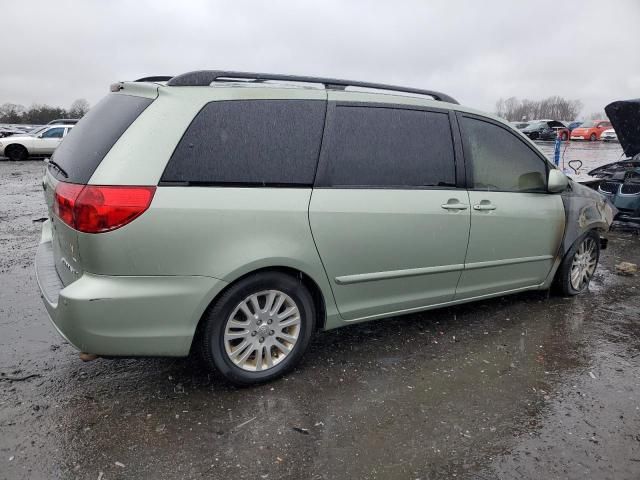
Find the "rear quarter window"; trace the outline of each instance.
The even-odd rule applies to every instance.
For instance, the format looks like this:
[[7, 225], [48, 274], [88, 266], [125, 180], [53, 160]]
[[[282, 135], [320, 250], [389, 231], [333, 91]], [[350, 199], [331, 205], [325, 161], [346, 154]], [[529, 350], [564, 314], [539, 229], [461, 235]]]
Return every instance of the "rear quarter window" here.
[[154, 100], [149, 98], [119, 94], [110, 94], [104, 98], [97, 104], [68, 132], [63, 141], [53, 154], [52, 158], [69, 176], [65, 177], [60, 171], [54, 168], [50, 168], [50, 172], [55, 175], [58, 179], [73, 183], [86, 184], [109, 151], [126, 130]]
[[210, 102], [196, 115], [177, 146], [161, 178], [161, 182], [209, 185], [274, 186], [311, 186], [314, 180], [323, 132], [326, 102], [322, 100], [235, 100]]

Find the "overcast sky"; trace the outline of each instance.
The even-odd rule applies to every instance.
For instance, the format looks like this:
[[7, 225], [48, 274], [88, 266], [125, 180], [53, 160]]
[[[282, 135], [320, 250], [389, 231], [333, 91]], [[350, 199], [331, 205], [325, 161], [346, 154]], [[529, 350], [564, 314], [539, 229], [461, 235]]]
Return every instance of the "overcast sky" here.
[[368, 1], [325, 0], [319, 1], [147, 1], [98, 0], [68, 1], [2, 0], [0, 11], [3, 43], [0, 65], [0, 103], [45, 103], [67, 107], [75, 98], [86, 98], [92, 105], [107, 93], [110, 82], [154, 74], [169, 75], [200, 69], [222, 69], [314, 75], [390, 83], [434, 89], [448, 93], [466, 105], [493, 112], [498, 97], [540, 98], [556, 94], [584, 102], [584, 115], [601, 110], [611, 100], [640, 97], [640, 0], [598, 1], [544, 0], [526, 1]]

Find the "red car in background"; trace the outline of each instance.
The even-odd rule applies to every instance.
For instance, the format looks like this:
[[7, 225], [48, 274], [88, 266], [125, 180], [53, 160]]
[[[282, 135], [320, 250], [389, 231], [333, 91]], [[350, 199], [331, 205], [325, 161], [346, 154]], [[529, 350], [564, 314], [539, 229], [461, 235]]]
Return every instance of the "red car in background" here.
[[583, 123], [583, 124], [571, 131], [571, 140], [587, 140], [591, 141], [600, 140], [602, 133], [606, 130], [612, 128], [611, 122], [607, 120], [591, 120]]

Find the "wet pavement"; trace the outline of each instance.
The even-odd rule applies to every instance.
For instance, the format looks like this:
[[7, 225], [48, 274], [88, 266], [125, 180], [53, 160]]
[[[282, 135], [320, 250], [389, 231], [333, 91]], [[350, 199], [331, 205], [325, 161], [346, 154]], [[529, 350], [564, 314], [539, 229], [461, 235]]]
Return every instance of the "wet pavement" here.
[[[578, 169], [578, 174], [585, 174], [589, 171], [599, 166], [624, 159], [623, 151], [619, 142], [608, 142], [598, 141], [594, 142], [584, 141], [561, 142], [560, 155], [560, 168], [571, 173], [575, 173], [571, 168], [569, 162]], [[551, 141], [535, 141], [537, 145], [550, 160], [554, 161], [554, 152], [555, 142]], [[577, 160], [581, 161], [581, 164], [572, 162]]]
[[640, 237], [634, 233], [613, 232], [589, 293], [571, 299], [535, 292], [349, 327], [317, 335], [299, 368], [284, 378], [260, 387], [239, 389], [226, 385], [219, 376], [202, 370], [194, 359], [135, 359], [80, 362], [74, 349], [62, 341], [50, 325], [37, 292], [32, 263], [41, 225], [34, 221], [45, 215], [40, 184], [42, 162], [0, 162], [0, 479], [232, 478], [237, 479], [416, 479], [451, 478], [640, 479], [640, 276], [616, 276], [613, 266], [622, 260], [640, 264]]

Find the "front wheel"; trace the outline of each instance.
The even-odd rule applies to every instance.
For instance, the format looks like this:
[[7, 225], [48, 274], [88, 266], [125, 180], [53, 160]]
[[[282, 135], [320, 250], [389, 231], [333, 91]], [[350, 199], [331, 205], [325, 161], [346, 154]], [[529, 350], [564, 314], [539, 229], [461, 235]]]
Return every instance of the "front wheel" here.
[[15, 161], [19, 161], [26, 160], [28, 156], [28, 152], [26, 148], [21, 145], [11, 145], [5, 149], [5, 153], [10, 160]]
[[205, 316], [200, 339], [201, 354], [207, 365], [223, 374], [230, 381], [238, 385], [248, 385], [266, 382], [284, 374], [297, 364], [308, 345], [315, 326], [315, 312], [313, 300], [307, 288], [297, 278], [278, 272], [263, 272], [246, 277], [230, 287], [215, 303]]
[[597, 140], [597, 135], [594, 133], [593, 132], [590, 136], [590, 141], [592, 141], [592, 142]]
[[587, 290], [590, 282], [595, 272], [599, 260], [600, 246], [599, 247], [600, 240], [598, 235], [595, 231], [590, 231], [578, 239], [572, 246], [567, 253], [561, 264], [556, 277], [557, 285], [560, 293], [566, 296], [575, 296]]
[[561, 135], [561, 139], [562, 141], [566, 141], [568, 140], [568, 136], [567, 132], [563, 132]]

